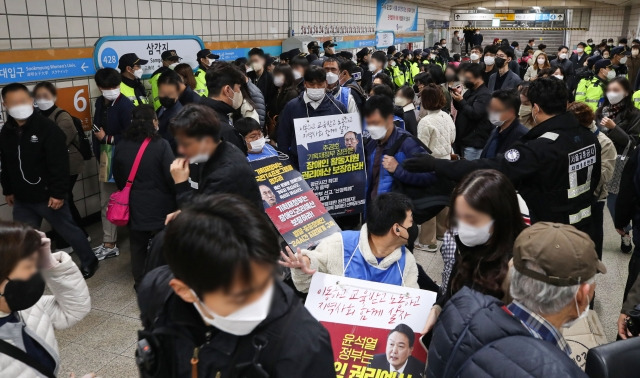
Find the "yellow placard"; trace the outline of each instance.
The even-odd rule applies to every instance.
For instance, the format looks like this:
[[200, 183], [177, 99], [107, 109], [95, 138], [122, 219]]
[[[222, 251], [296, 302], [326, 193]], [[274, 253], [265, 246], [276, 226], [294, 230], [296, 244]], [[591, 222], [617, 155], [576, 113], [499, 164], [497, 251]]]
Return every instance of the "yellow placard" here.
[[498, 18], [502, 21], [514, 21], [515, 19], [515, 14], [513, 13], [497, 13], [499, 14], [494, 14], [494, 18]]

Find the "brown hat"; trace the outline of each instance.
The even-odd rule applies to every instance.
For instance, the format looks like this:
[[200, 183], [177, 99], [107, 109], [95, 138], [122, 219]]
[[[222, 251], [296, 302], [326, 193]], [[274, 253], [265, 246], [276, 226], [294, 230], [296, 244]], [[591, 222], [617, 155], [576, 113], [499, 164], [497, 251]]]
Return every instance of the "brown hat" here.
[[[539, 222], [524, 230], [514, 242], [513, 259], [515, 269], [522, 274], [540, 281], [556, 286], [570, 286], [582, 283], [592, 278], [598, 273], [606, 273], [606, 266], [598, 259], [594, 243], [586, 233], [579, 231], [572, 226], [562, 224], [546, 222]], [[542, 269], [545, 273], [540, 273], [526, 268], [525, 261], [532, 261]]]

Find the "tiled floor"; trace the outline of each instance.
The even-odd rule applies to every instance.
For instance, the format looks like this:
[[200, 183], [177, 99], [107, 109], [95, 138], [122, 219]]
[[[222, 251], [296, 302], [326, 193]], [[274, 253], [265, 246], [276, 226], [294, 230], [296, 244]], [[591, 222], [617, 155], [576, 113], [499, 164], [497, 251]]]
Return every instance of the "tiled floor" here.
[[[89, 286], [92, 298], [92, 311], [84, 320], [70, 329], [56, 332], [61, 352], [62, 366], [59, 377], [68, 377], [70, 372], [75, 372], [78, 377], [90, 372], [96, 372], [102, 378], [112, 377], [123, 378], [138, 376], [134, 360], [134, 355], [137, 332], [140, 327], [139, 316], [130, 270], [127, 234], [121, 231], [120, 256], [103, 261], [100, 268], [94, 277], [87, 281]], [[608, 274], [598, 276], [596, 290], [595, 307], [606, 332], [607, 338], [611, 341], [615, 340], [617, 320], [621, 303], [622, 294], [626, 280], [629, 255], [624, 255], [619, 252], [620, 239], [613, 229], [610, 217], [607, 213], [605, 221], [609, 231], [605, 237], [604, 261], [608, 269]], [[439, 283], [443, 264], [440, 254], [418, 253], [416, 257], [430, 276]], [[101, 227], [97, 223], [88, 229], [94, 241], [100, 240]]]

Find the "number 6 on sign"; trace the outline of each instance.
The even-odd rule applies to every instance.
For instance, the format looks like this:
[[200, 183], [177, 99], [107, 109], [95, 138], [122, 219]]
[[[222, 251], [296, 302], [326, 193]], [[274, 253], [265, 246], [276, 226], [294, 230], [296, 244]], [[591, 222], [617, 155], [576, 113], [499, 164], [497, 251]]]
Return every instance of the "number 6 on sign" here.
[[87, 108], [87, 101], [86, 97], [81, 95], [85, 92], [85, 89], [79, 89], [75, 94], [73, 99], [75, 111], [82, 112]]
[[83, 86], [78, 86], [63, 88], [58, 88], [57, 105], [61, 108], [69, 112], [73, 116], [81, 120], [83, 125], [83, 129], [87, 131], [91, 129], [91, 115], [89, 103], [89, 89], [87, 85], [81, 85]]

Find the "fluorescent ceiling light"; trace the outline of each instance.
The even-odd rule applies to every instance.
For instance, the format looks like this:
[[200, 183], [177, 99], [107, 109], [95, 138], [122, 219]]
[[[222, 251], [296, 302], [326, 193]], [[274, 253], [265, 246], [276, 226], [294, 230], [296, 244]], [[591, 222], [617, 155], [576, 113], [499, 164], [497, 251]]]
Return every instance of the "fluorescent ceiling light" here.
[[533, 6], [532, 8], [535, 10], [539, 10], [542, 9], [538, 6]]
[[479, 7], [476, 9], [481, 10], [487, 10], [487, 8], [483, 7]]

